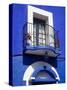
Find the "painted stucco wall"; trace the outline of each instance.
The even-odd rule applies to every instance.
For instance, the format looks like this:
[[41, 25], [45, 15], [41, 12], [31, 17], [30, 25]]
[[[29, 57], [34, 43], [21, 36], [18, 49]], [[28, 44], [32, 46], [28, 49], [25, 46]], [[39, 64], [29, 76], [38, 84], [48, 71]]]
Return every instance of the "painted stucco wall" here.
[[64, 18], [65, 14], [65, 8], [63, 7], [45, 6], [32, 5], [41, 9], [49, 11], [53, 13], [54, 24], [54, 28], [57, 30], [59, 30], [59, 34], [60, 44], [61, 55], [57, 58], [56, 59], [54, 58], [50, 58], [48, 59], [42, 56], [25, 55], [24, 56], [23, 49], [24, 49], [23, 46], [24, 46], [23, 43], [23, 34], [24, 30], [23, 27], [26, 22], [27, 22], [27, 18], [28, 12], [27, 14], [28, 6], [29, 5], [24, 4], [26, 5], [22, 4], [11, 4], [9, 7], [9, 30], [10, 28], [9, 33], [9, 39], [10, 37], [9, 46], [9, 50], [10, 54], [8, 55], [10, 55], [9, 62], [9, 84], [12, 85], [25, 85], [25, 82], [21, 79], [23, 79], [24, 72], [28, 66], [34, 62], [39, 61], [43, 61], [47, 62], [56, 68], [59, 74], [61, 81], [60, 79], [60, 83], [61, 83], [65, 81], [65, 16]]

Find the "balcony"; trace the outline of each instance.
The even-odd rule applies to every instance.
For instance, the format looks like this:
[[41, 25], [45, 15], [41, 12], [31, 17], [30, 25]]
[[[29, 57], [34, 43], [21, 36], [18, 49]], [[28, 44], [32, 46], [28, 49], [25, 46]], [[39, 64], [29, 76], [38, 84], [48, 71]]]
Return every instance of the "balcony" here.
[[24, 31], [23, 36], [24, 49], [24, 53], [27, 54], [39, 55], [43, 55], [51, 57], [55, 57], [59, 55], [60, 55], [61, 51], [60, 53], [60, 44], [58, 35], [58, 31], [57, 33], [56, 30], [51, 26], [47, 24], [44, 23], [46, 22], [39, 20], [36, 21], [34, 18], [34, 23], [26, 23], [23, 28]]

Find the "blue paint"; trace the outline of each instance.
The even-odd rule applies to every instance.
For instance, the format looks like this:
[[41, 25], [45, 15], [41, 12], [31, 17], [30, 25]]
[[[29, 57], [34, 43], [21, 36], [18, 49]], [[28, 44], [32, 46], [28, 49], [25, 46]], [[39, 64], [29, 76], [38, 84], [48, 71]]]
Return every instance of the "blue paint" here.
[[59, 74], [60, 78], [60, 83], [64, 83], [65, 81], [65, 59], [57, 59], [57, 68], [56, 68]]
[[11, 77], [12, 81], [12, 83], [10, 83], [10, 85], [13, 84], [11, 85], [16, 86], [17, 84], [17, 86], [25, 84], [24, 83], [23, 79], [22, 81], [24, 73], [27, 68], [27, 66], [25, 65], [23, 65], [23, 56], [16, 56], [18, 57], [13, 57], [12, 60], [12, 70], [11, 75], [12, 79]]
[[[54, 24], [54, 28], [58, 31], [59, 29], [59, 35], [60, 45], [61, 55], [55, 58], [48, 57], [35, 55], [28, 55], [24, 54], [24, 45], [23, 40], [24, 36], [23, 38], [23, 33], [25, 33], [24, 29], [23, 28], [24, 25], [27, 21], [28, 9], [28, 5], [24, 4], [11, 4], [9, 7], [9, 16], [10, 14], [9, 18], [10, 22], [9, 20], [9, 39], [10, 37], [9, 46], [9, 56], [10, 54], [9, 63], [9, 84], [13, 86], [26, 85], [26, 82], [22, 80], [24, 73], [28, 66], [37, 61], [43, 61], [48, 63], [54, 67], [55, 67], [55, 68], [57, 71], [60, 77], [60, 82], [58, 83], [64, 83], [65, 81], [65, 8], [63, 7], [47, 6], [35, 5], [31, 5], [37, 7], [41, 9], [49, 11], [53, 13]], [[37, 47], [35, 48], [32, 49], [35, 50], [33, 49], [38, 49]], [[43, 47], [41, 48], [40, 46], [41, 50]]]
[[[23, 26], [27, 20], [27, 5], [26, 5], [13, 4], [10, 6], [12, 6], [11, 10], [12, 8], [12, 12], [10, 16], [10, 17], [12, 20], [12, 24], [11, 22], [12, 26], [12, 33], [9, 34], [12, 35], [12, 46], [11, 51], [12, 49], [12, 55], [14, 55], [19, 54], [24, 52], [22, 52], [23, 48], [22, 49], [23, 43], [22, 44], [23, 39], [23, 35], [22, 30], [23, 30]], [[11, 26], [11, 25], [10, 24], [10, 26]]]

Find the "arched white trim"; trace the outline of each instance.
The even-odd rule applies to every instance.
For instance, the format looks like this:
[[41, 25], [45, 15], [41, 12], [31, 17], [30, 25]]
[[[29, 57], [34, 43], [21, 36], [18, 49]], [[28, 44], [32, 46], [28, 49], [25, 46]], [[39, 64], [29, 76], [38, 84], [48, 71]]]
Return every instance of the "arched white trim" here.
[[26, 81], [26, 85], [28, 85], [28, 81], [29, 81], [34, 71], [37, 71], [35, 70], [39, 67], [43, 67], [46, 66], [48, 70], [52, 72], [55, 78], [55, 79], [59, 81], [60, 79], [60, 78], [55, 68], [49, 64], [45, 62], [39, 61], [37, 62], [36, 62], [30, 65], [26, 70], [23, 77], [23, 80]]

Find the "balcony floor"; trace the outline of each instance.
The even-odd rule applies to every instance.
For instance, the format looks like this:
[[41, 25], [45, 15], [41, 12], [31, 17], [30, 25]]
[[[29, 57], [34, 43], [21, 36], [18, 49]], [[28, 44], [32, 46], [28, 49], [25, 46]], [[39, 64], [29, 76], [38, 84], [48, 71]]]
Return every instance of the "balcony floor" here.
[[52, 57], [56, 57], [56, 56], [60, 55], [60, 51], [59, 50], [54, 48], [55, 47], [47, 46], [27, 46], [25, 52], [27, 54], [39, 55], [43, 55]]

